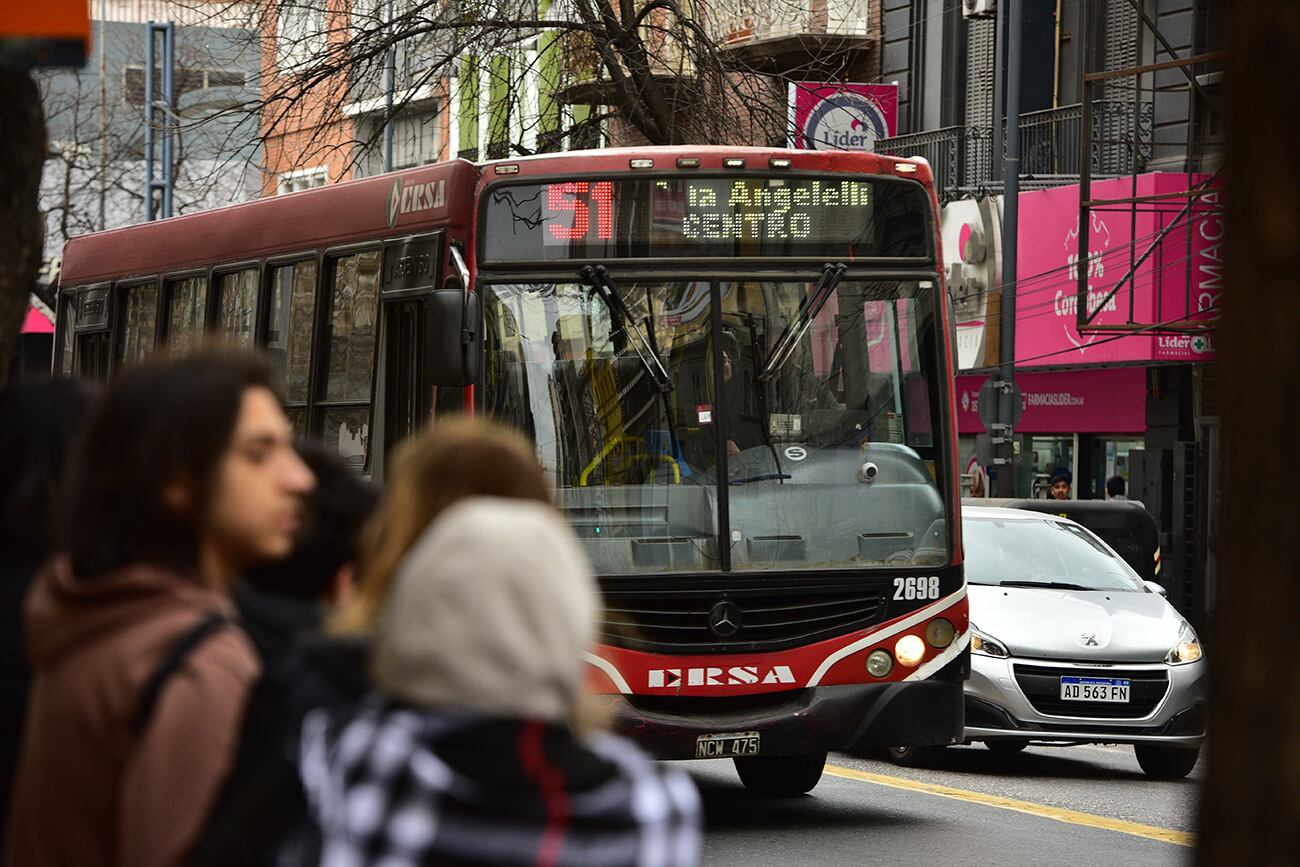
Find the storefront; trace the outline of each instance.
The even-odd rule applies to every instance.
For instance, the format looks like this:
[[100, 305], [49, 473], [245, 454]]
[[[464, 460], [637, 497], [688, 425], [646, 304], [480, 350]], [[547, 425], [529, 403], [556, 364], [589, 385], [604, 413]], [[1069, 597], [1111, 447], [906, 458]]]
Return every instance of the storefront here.
[[[1143, 449], [1147, 404], [1146, 369], [1138, 367], [1122, 367], [1017, 374], [1024, 414], [1017, 426], [1018, 459], [1016, 467], [1015, 496], [1044, 497], [1050, 476], [1058, 469], [1068, 469], [1074, 481], [1074, 496], [1084, 498], [1102, 498], [1106, 479], [1117, 474], [1127, 478], [1129, 452]], [[979, 395], [987, 375], [966, 375], [957, 378], [958, 426], [960, 441], [960, 463], [965, 469], [963, 484], [968, 495], [987, 495], [997, 470], [991, 464], [992, 449], [979, 416]]]

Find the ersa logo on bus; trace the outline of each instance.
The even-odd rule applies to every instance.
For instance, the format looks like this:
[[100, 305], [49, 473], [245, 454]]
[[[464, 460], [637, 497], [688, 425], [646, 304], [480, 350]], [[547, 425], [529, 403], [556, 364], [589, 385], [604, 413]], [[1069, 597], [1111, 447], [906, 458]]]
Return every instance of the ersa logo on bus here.
[[423, 183], [404, 184], [402, 178], [397, 178], [394, 182], [389, 196], [388, 215], [388, 224], [390, 228], [394, 227], [399, 215], [403, 215], [445, 207], [445, 179]]

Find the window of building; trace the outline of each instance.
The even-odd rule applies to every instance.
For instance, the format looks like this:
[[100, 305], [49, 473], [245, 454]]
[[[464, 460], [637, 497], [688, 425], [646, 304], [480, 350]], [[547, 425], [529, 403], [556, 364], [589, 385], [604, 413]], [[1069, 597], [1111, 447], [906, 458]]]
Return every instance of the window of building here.
[[257, 305], [258, 273], [256, 269], [246, 269], [240, 271], [222, 274], [217, 277], [217, 330], [237, 345], [250, 348], [254, 345]]
[[[178, 68], [174, 70], [173, 87], [173, 97], [178, 103], [185, 94], [217, 88], [243, 88], [248, 80], [245, 72], [236, 70], [205, 68]], [[145, 104], [145, 68], [140, 65], [131, 65], [124, 68], [123, 99], [128, 105], [141, 106]]]
[[316, 167], [296, 170], [281, 174], [278, 180], [278, 194], [285, 194], [327, 185], [328, 181], [328, 172], [325, 166]]
[[171, 351], [182, 351], [197, 344], [201, 338], [205, 320], [204, 316], [207, 297], [207, 281], [205, 275], [167, 281], [166, 344]]
[[[393, 170], [402, 169], [437, 162], [441, 155], [442, 135], [440, 109], [436, 103], [422, 109], [403, 110], [393, 121]], [[384, 123], [382, 115], [372, 115], [358, 126], [358, 136], [364, 148], [357, 169], [358, 176], [368, 176], [384, 172]]]
[[311, 353], [316, 304], [316, 287], [317, 265], [313, 259], [272, 268], [270, 278], [270, 309], [266, 347], [272, 358], [275, 383], [286, 401], [286, 411], [297, 432], [304, 436], [307, 430], [307, 409], [310, 392]]
[[378, 251], [369, 251], [336, 259], [332, 265], [326, 340], [322, 343], [326, 355], [323, 366], [324, 374], [319, 405], [322, 411], [321, 438], [327, 447], [336, 449], [343, 458], [359, 470], [365, 468], [370, 442], [370, 422], [376, 346], [380, 255]]
[[326, 10], [323, 0], [300, 0], [294, 4], [280, 6], [276, 40], [276, 65], [281, 74], [303, 71], [322, 58], [327, 48]]
[[119, 313], [121, 325], [118, 329], [118, 338], [115, 350], [115, 360], [118, 365], [129, 364], [142, 360], [154, 347], [157, 329], [159, 287], [155, 281], [145, 284], [121, 288]]

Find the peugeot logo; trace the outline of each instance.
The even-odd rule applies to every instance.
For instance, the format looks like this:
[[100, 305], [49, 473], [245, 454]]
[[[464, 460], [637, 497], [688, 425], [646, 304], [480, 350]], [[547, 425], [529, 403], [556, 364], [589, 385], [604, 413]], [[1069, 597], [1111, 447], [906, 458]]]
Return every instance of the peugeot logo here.
[[721, 638], [728, 638], [733, 636], [741, 630], [743, 612], [735, 603], [724, 600], [717, 603], [712, 609], [709, 616], [709, 628], [717, 636]]
[[1094, 647], [1099, 646], [1098, 642], [1096, 638], [1095, 634], [1089, 634], [1085, 633], [1081, 635], [1082, 645], [1086, 647]]

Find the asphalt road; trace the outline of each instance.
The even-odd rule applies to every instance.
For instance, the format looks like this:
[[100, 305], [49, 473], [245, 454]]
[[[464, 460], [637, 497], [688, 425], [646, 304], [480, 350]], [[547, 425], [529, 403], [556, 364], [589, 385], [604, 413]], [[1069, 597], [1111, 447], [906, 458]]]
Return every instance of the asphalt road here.
[[901, 769], [875, 757], [832, 754], [826, 775], [810, 795], [795, 799], [766, 800], [748, 796], [727, 760], [682, 764], [699, 783], [705, 804], [707, 827], [704, 857], [705, 865], [744, 865], [971, 864], [1172, 865], [1190, 862], [1198, 785], [1204, 761], [1183, 782], [1151, 781], [1142, 774], [1129, 748], [1116, 746], [1032, 748], [1018, 755], [997, 755], [977, 745], [948, 749], [940, 766], [924, 770]]

